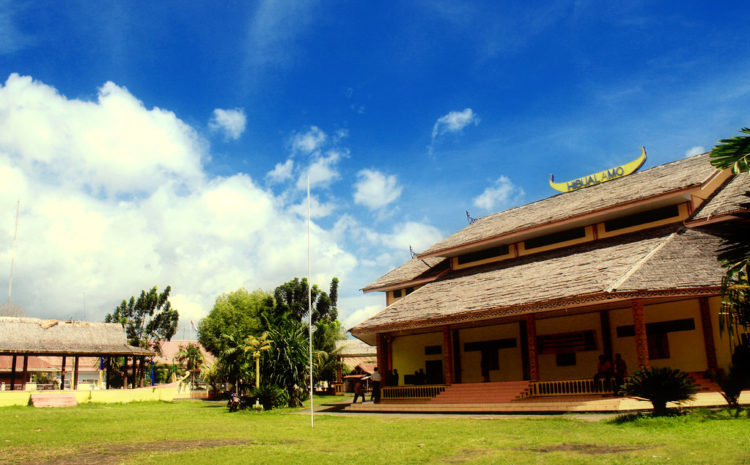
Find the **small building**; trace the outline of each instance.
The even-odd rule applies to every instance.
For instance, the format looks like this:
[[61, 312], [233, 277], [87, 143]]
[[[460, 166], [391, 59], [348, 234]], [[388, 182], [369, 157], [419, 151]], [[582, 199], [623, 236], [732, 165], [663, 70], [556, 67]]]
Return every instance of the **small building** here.
[[[549, 383], [565, 390], [594, 375], [599, 355], [621, 354], [631, 372], [639, 367], [668, 366], [690, 372], [710, 374], [728, 367], [730, 360], [729, 340], [719, 329], [720, 286], [724, 271], [716, 258], [723, 236], [739, 220], [734, 214], [742, 210], [743, 193], [750, 188], [750, 175], [717, 170], [709, 163], [708, 153], [680, 160], [584, 188], [572, 182], [572, 191], [480, 218], [363, 288], [363, 292], [384, 292], [386, 308], [351, 329], [353, 336], [377, 347], [377, 363], [383, 372], [397, 369], [402, 375], [422, 371], [431, 384], [451, 385], [465, 383], [528, 381], [524, 388], [541, 393]], [[402, 376], [399, 385], [413, 382], [413, 378]]]
[[[135, 367], [138, 362], [143, 367], [145, 358], [154, 355], [151, 351], [129, 345], [124, 330], [120, 324], [76, 321], [45, 320], [33, 318], [0, 317], [0, 367], [7, 366], [11, 369], [0, 371], [7, 390], [24, 390], [30, 381], [30, 367], [59, 372], [61, 387], [77, 389], [82, 377], [82, 373], [90, 373], [90, 362], [101, 358], [120, 357], [125, 359], [124, 369], [126, 386], [129, 377], [135, 388]], [[106, 373], [104, 373], [104, 381], [107, 386]], [[54, 358], [58, 360], [58, 364], [53, 363]], [[99, 373], [97, 368], [97, 382]]]
[[[354, 381], [371, 375], [373, 370], [376, 365], [376, 348], [359, 340], [352, 339], [337, 341], [335, 354], [339, 363], [337, 374], [336, 393], [350, 392], [354, 392]], [[346, 368], [347, 375], [342, 377], [342, 368]]]

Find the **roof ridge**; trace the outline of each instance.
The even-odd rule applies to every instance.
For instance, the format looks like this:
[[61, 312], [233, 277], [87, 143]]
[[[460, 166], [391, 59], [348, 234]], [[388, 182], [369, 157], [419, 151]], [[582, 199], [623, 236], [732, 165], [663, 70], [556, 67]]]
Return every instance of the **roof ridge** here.
[[686, 228], [682, 227], [671, 234], [663, 241], [656, 246], [639, 260], [623, 275], [611, 284], [605, 291], [607, 293], [614, 291], [631, 277], [635, 273], [643, 267], [655, 254], [675, 238], [677, 234], [685, 230]]

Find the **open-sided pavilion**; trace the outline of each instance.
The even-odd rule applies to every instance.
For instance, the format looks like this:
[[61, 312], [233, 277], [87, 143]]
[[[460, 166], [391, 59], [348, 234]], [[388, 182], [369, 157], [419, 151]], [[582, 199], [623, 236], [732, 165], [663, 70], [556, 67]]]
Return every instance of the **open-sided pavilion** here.
[[116, 323], [108, 323], [50, 320], [32, 318], [0, 317], [0, 357], [11, 357], [10, 369], [9, 373], [0, 373], [0, 382], [6, 383], [10, 390], [25, 390], [29, 377], [29, 358], [39, 356], [60, 357], [61, 388], [65, 387], [67, 358], [74, 358], [71, 388], [78, 388], [79, 360], [83, 357], [124, 357], [124, 386], [128, 387], [128, 372], [132, 370], [132, 386], [136, 387], [135, 369], [137, 362], [144, 366], [145, 358], [153, 356], [153, 352], [142, 348], [129, 345], [122, 326]]

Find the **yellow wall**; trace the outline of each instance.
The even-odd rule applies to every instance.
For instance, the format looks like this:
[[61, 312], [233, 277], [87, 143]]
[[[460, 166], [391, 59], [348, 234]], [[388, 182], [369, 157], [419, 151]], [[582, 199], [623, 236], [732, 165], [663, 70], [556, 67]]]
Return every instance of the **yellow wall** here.
[[477, 351], [464, 352], [464, 344], [470, 342], [477, 342], [511, 338], [516, 338], [516, 347], [499, 349], [499, 370], [490, 370], [490, 381], [494, 382], [498, 381], [519, 380], [523, 378], [522, 358], [519, 323], [509, 324], [459, 330], [461, 377], [461, 383], [468, 383], [483, 382], [481, 371], [481, 353]]
[[78, 403], [126, 403], [140, 401], [171, 401], [179, 397], [190, 397], [190, 390], [186, 386], [174, 385], [161, 386], [126, 390], [121, 389], [103, 390], [82, 390], [74, 391], [70, 390], [60, 391], [8, 391], [0, 392], [0, 407], [13, 406], [24, 406], [29, 405], [31, 394], [49, 395], [74, 394]]
[[[670, 358], [666, 359], [652, 359], [649, 364], [653, 367], [663, 367], [667, 366], [685, 371], [705, 371], [708, 367], [698, 298], [691, 300], [644, 306], [644, 313], [646, 324], [651, 323], [690, 318], [694, 320], [696, 330], [670, 332], [667, 337], [669, 342]], [[613, 351], [622, 353], [631, 374], [637, 367], [637, 360], [634, 337], [626, 337], [618, 338], [616, 334], [616, 326], [633, 325], [632, 312], [630, 308], [610, 312], [613, 346]], [[719, 367], [727, 368], [729, 356], [726, 336], [721, 340], [718, 335], [718, 298], [711, 298], [709, 302], [714, 328], [714, 339]]]
[[425, 360], [442, 360], [442, 354], [432, 355], [425, 355], [425, 346], [443, 345], [443, 333], [441, 332], [395, 337], [392, 342], [391, 346], [393, 354], [392, 358], [393, 368], [399, 371], [399, 384], [403, 385], [404, 376], [409, 375], [420, 369], [425, 370]]
[[576, 365], [557, 367], [555, 354], [538, 354], [540, 380], [549, 380], [584, 378], [592, 377], [595, 373], [599, 355], [603, 353], [603, 347], [601, 335], [601, 326], [599, 312], [546, 319], [536, 320], [536, 328], [537, 336], [565, 333], [575, 331], [593, 330], [595, 334], [596, 346], [595, 350], [576, 352]]
[[711, 316], [713, 333], [714, 335], [714, 344], [716, 349], [718, 366], [727, 370], [731, 362], [730, 341], [729, 334], [725, 331], [721, 332], [719, 324], [719, 313], [721, 302], [720, 297], [714, 297], [709, 299], [709, 305]]

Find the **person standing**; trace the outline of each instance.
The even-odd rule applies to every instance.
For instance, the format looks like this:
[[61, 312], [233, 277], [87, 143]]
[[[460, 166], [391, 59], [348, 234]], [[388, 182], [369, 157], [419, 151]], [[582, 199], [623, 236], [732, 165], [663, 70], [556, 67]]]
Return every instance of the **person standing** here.
[[371, 377], [373, 384], [371, 399], [375, 403], [380, 403], [380, 392], [382, 377], [379, 371], [378, 372], [378, 367], [375, 367], [373, 373]]
[[625, 379], [628, 375], [626, 362], [622, 358], [620, 353], [616, 353], [614, 363], [614, 374], [616, 386], [614, 390], [619, 391], [621, 385], [624, 383]]

